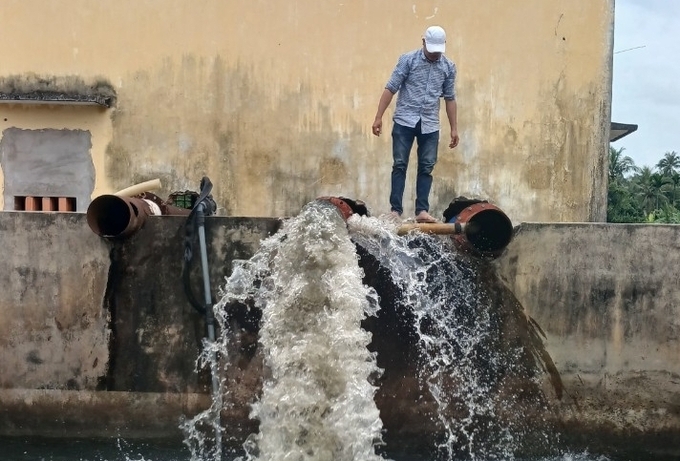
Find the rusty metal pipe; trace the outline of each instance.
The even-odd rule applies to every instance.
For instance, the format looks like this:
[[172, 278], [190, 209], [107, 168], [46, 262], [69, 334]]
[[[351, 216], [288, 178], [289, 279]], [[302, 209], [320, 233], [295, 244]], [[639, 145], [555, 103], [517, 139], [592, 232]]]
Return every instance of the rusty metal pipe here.
[[464, 231], [453, 236], [454, 242], [459, 249], [482, 257], [494, 259], [500, 256], [512, 239], [514, 231], [511, 221], [501, 209], [487, 202], [478, 202], [466, 207], [450, 220], [455, 224], [459, 224], [463, 226]]
[[448, 223], [409, 223], [401, 225], [397, 230], [398, 235], [404, 235], [414, 230], [432, 234], [451, 235], [458, 248], [474, 255], [490, 258], [495, 258], [499, 256], [509, 243], [513, 234], [513, 228], [509, 219], [501, 209], [487, 202], [479, 202], [466, 207]]
[[143, 199], [139, 198], [118, 196], [114, 195], [103, 195], [94, 199], [90, 204], [87, 211], [87, 222], [91, 229], [98, 235], [105, 238], [123, 238], [132, 234], [141, 228], [147, 217], [153, 214], [151, 205]]
[[128, 237], [137, 231], [142, 227], [148, 216], [171, 215], [186, 216], [190, 214], [191, 210], [177, 207], [169, 204], [150, 192], [145, 192], [134, 197], [121, 196], [114, 194], [103, 195], [96, 198], [90, 203], [87, 212], [87, 222], [91, 229], [99, 236], [112, 239]]
[[[451, 235], [454, 242], [459, 249], [475, 256], [494, 259], [500, 256], [512, 239], [514, 231], [511, 221], [505, 213], [498, 207], [486, 201], [464, 199], [460, 201], [454, 200], [444, 214], [448, 223], [406, 223], [397, 228], [398, 235], [404, 235], [414, 230], [432, 234]], [[353, 213], [369, 215], [364, 202], [352, 200], [344, 197], [333, 197], [325, 196], [316, 198], [318, 200], [327, 201], [336, 206], [343, 219], [347, 220]]]

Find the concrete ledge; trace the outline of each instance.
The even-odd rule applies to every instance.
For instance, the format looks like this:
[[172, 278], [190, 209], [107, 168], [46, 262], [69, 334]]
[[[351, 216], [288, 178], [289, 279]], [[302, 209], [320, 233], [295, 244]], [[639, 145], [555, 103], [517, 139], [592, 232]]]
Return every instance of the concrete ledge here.
[[[180, 416], [191, 417], [210, 406], [209, 375], [195, 371], [195, 361], [205, 329], [203, 318], [190, 306], [180, 280], [185, 219], [177, 216], [149, 219], [142, 230], [126, 241], [113, 243], [100, 240], [88, 229], [83, 214], [1, 213], [0, 241], [13, 250], [0, 272], [0, 362], [0, 435], [76, 437], [120, 437], [135, 438], [180, 437]], [[502, 302], [508, 290], [545, 335], [545, 346], [562, 378], [565, 396], [549, 401], [556, 423], [564, 428], [564, 437], [587, 442], [606, 439], [621, 443], [636, 440], [639, 446], [654, 447], [654, 440], [664, 441], [664, 448], [680, 454], [680, 282], [675, 275], [680, 264], [680, 226], [530, 223], [520, 225], [506, 253], [494, 263], [505, 285], [496, 295]], [[387, 360], [391, 351], [403, 351], [403, 342], [376, 332], [375, 338], [384, 340], [379, 358], [390, 363], [376, 398], [391, 436], [404, 439], [430, 422], [424, 403], [413, 405], [417, 385], [409, 382], [417, 373], [396, 360]], [[206, 221], [210, 245], [211, 281], [217, 291], [235, 259], [248, 259], [263, 239], [278, 230], [279, 220], [215, 217]], [[237, 348], [228, 380], [233, 402], [222, 415], [227, 427], [248, 434], [257, 424], [248, 419], [249, 406], [259, 391], [262, 364], [257, 352], [256, 321], [238, 326]], [[368, 275], [378, 273], [367, 265], [366, 257], [361, 260]], [[390, 306], [388, 286], [380, 296]], [[380, 326], [391, 332], [388, 324], [380, 320], [371, 331]]]
[[0, 435], [14, 436], [81, 437], [108, 437], [115, 436], [129, 438], [183, 437], [179, 426], [181, 416], [191, 417], [208, 408], [211, 402], [210, 395], [192, 393], [188, 394], [94, 391], [37, 390], [21, 389], [0, 389]]
[[676, 275], [680, 260], [680, 226], [590, 223], [524, 223], [516, 228], [515, 237], [504, 255], [496, 261], [500, 275], [526, 311], [546, 335], [545, 345], [561, 375], [565, 388], [565, 397], [552, 403], [557, 417], [568, 435], [595, 442], [606, 437], [624, 444], [634, 442], [649, 447], [666, 440], [665, 447], [680, 453], [680, 298], [680, 283]]

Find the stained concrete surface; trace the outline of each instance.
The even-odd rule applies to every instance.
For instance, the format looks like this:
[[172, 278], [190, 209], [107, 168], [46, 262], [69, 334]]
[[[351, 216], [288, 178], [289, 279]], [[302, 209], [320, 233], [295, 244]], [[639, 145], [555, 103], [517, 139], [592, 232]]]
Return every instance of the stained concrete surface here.
[[[181, 217], [152, 217], [138, 234], [122, 242], [103, 241], [89, 230], [83, 214], [35, 213], [0, 213], [0, 242], [8, 255], [0, 260], [0, 434], [60, 434], [78, 427], [89, 434], [108, 435], [120, 430], [142, 434], [176, 434], [178, 417], [194, 414], [205, 407], [209, 393], [209, 377], [195, 373], [193, 366], [205, 330], [200, 318], [186, 300], [180, 280], [185, 219]], [[680, 228], [676, 226], [535, 223], [520, 225], [511, 244], [495, 265], [510, 294], [497, 289], [498, 298], [515, 299], [526, 321], [530, 318], [545, 335], [545, 346], [562, 380], [563, 395], [547, 393], [556, 422], [582, 446], [597, 440], [636, 441], [653, 447], [652, 440], [663, 440], [670, 451], [680, 432], [679, 328], [680, 284], [673, 274], [680, 261]], [[233, 258], [250, 258], [263, 238], [277, 231], [280, 220], [214, 217], [207, 222], [212, 284], [216, 291], [230, 271]], [[239, 349], [230, 379], [238, 381], [234, 394], [242, 404], [224, 417], [241, 419], [243, 433], [252, 429], [245, 402], [256, 394], [263, 370], [257, 353], [256, 318], [235, 336]], [[90, 414], [115, 408], [115, 414], [100, 425]], [[58, 423], [41, 418], [62, 408]], [[154, 402], [161, 402], [162, 410], [153, 410]], [[200, 284], [196, 278], [195, 290], [200, 296]], [[502, 333], [513, 338], [512, 329]]]
[[526, 223], [517, 227], [515, 237], [504, 256], [497, 261], [500, 274], [531, 317], [540, 325], [546, 336], [546, 348], [555, 362], [565, 386], [565, 397], [552, 403], [560, 420], [576, 439], [581, 440], [596, 432], [595, 444], [599, 439], [611, 444], [657, 446], [680, 453], [680, 298], [680, 278], [676, 275], [680, 262], [680, 225], [598, 224], [560, 224]]

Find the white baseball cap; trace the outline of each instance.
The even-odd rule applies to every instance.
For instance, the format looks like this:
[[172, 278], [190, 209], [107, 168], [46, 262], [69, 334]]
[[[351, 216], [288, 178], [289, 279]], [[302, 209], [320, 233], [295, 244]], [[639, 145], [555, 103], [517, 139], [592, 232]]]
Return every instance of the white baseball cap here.
[[428, 52], [433, 53], [443, 53], [445, 50], [446, 34], [443, 28], [439, 26], [430, 26], [426, 31], [424, 35], [425, 45]]

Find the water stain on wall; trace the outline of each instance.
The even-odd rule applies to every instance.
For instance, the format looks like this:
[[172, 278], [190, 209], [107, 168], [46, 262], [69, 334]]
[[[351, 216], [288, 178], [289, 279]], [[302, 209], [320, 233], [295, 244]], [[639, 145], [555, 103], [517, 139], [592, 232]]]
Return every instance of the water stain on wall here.
[[270, 215], [292, 215], [311, 199], [331, 193], [339, 194], [360, 190], [359, 171], [366, 164], [364, 138], [361, 127], [355, 126], [348, 135], [341, 134], [331, 126], [330, 107], [312, 100], [311, 90], [301, 83], [297, 89], [281, 90], [277, 95], [259, 83], [252, 68], [244, 63], [228, 68], [221, 58], [210, 59], [185, 56], [179, 64], [167, 58], [157, 69], [135, 73], [120, 93], [118, 107], [113, 118], [113, 138], [107, 150], [107, 171], [114, 185], [118, 188], [158, 176], [164, 185], [164, 193], [176, 190], [196, 189], [202, 175], [208, 175], [215, 185], [214, 193], [222, 214], [263, 216]]

